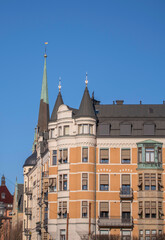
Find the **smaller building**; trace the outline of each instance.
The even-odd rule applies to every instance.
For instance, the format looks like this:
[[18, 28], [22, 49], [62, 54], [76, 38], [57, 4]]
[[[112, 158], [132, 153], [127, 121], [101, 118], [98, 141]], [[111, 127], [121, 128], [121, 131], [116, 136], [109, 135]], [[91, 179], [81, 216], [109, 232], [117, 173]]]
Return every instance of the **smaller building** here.
[[11, 225], [12, 217], [13, 200], [13, 196], [12, 195], [9, 191], [7, 187], [5, 181], [5, 179], [4, 174], [1, 179], [0, 194], [0, 240], [9, 240], [10, 236]]
[[12, 220], [12, 230], [14, 230], [14, 229], [19, 227], [21, 225], [22, 227], [23, 219], [23, 199], [24, 185], [22, 184], [18, 184], [16, 179], [14, 196], [13, 203]]

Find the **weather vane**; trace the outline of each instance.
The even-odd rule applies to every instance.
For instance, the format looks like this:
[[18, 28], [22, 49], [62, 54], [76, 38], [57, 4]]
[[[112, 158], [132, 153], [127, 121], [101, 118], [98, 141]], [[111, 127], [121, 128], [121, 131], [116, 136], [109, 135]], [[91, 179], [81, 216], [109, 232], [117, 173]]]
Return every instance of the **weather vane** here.
[[85, 83], [87, 88], [88, 80], [87, 76], [88, 76], [86, 71], [86, 78]]
[[61, 90], [61, 77], [59, 77], [59, 83], [58, 87], [59, 89], [59, 93]]

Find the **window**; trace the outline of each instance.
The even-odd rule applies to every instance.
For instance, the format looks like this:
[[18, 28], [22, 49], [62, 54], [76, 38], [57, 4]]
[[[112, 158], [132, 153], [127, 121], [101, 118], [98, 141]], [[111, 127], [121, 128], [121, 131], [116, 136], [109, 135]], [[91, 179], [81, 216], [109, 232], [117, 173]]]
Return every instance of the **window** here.
[[163, 187], [162, 182], [162, 175], [160, 174], [158, 174], [158, 191], [161, 191]]
[[109, 189], [109, 175], [107, 174], [101, 174], [100, 177], [100, 191], [108, 191]]
[[162, 202], [158, 202], [158, 218], [161, 219], [163, 215], [162, 206]]
[[100, 163], [109, 163], [109, 149], [100, 149]]
[[53, 150], [52, 155], [52, 165], [57, 165], [57, 150]]
[[156, 203], [157, 202], [153, 201], [151, 203], [151, 218], [156, 218]]
[[78, 127], [78, 134], [93, 134], [93, 125], [89, 124], [79, 124]]
[[64, 126], [64, 133], [65, 137], [67, 135], [69, 135], [69, 126]]
[[1, 193], [1, 198], [4, 199], [5, 199], [5, 193]]
[[131, 240], [131, 231], [127, 230], [122, 230], [122, 240]]
[[122, 186], [121, 193], [124, 195], [130, 194], [130, 175], [128, 174], [123, 174], [122, 177]]
[[152, 190], [152, 191], [156, 190], [156, 174], [154, 173], [148, 174], [150, 173], [145, 173], [144, 176], [144, 190]]
[[146, 190], [150, 190], [150, 174], [146, 173], [144, 175], [145, 189]]
[[142, 161], [142, 148], [138, 148], [138, 162], [141, 163]]
[[109, 216], [109, 203], [107, 202], [100, 202], [100, 217], [103, 218], [108, 218]]
[[145, 161], [151, 163], [149, 162], [154, 162], [155, 158], [154, 160], [154, 148], [146, 148], [145, 151]]
[[82, 218], [87, 218], [88, 214], [88, 202], [86, 201], [82, 201]]
[[139, 201], [139, 210], [138, 214], [140, 219], [144, 218], [143, 217], [143, 202], [141, 201]]
[[61, 229], [60, 232], [60, 240], [66, 240], [65, 235], [66, 235], [65, 230], [66, 229]]
[[126, 136], [127, 135], [131, 135], [131, 129], [132, 131], [131, 127], [131, 124], [121, 124], [120, 127], [120, 135]]
[[143, 240], [143, 230], [139, 230], [139, 240]]
[[125, 221], [126, 222], [130, 222], [131, 216], [130, 217], [131, 211], [131, 203], [129, 202], [122, 202], [122, 221], [124, 222]]
[[139, 191], [142, 191], [143, 187], [143, 175], [141, 174], [139, 174], [139, 182], [138, 183]]
[[158, 163], [161, 163], [162, 161], [162, 148], [158, 147]]
[[147, 201], [145, 203], [145, 218], [150, 218], [150, 203], [151, 202]]
[[82, 173], [82, 190], [88, 190], [88, 174], [86, 173]]
[[60, 202], [59, 203], [59, 213], [58, 211], [59, 218], [66, 218], [67, 216], [67, 202], [66, 201], [62, 201]]
[[66, 239], [65, 236], [66, 234], [64, 229], [61, 229], [60, 232], [60, 240], [65, 240]]
[[121, 149], [121, 162], [125, 164], [129, 164], [130, 162], [130, 149]]
[[156, 190], [156, 174], [155, 173], [151, 173], [151, 190]]
[[[100, 235], [105, 235], [103, 236], [107, 235], [105, 236], [109, 235], [109, 230], [107, 230], [103, 229], [105, 230], [100, 230]], [[110, 237], [106, 238], [107, 239]]]
[[145, 230], [145, 240], [150, 240], [150, 230]]
[[67, 189], [67, 174], [63, 174], [59, 175], [59, 191], [66, 191]]
[[56, 178], [49, 178], [49, 192], [55, 192], [57, 190], [56, 187]]
[[68, 149], [60, 149], [59, 152], [59, 162], [60, 164], [65, 163], [69, 162], [68, 161]]
[[83, 147], [82, 150], [82, 162], [88, 162], [88, 148], [87, 147]]
[[59, 136], [62, 136], [62, 129], [61, 125], [58, 129], [58, 132]]

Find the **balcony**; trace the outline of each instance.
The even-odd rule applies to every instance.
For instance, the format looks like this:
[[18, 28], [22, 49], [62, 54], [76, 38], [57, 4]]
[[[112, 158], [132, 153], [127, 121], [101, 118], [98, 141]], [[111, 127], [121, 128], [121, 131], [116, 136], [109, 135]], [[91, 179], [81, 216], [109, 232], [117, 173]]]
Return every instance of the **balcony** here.
[[44, 202], [47, 203], [48, 203], [48, 192], [44, 194]]
[[49, 177], [49, 171], [45, 171], [43, 172], [42, 173], [42, 177], [46, 177], [45, 178]]
[[25, 214], [28, 215], [32, 215], [32, 208], [25, 208]]
[[43, 224], [43, 226], [47, 232], [48, 224], [48, 218], [45, 218]]
[[41, 222], [37, 222], [36, 225], [36, 231], [40, 233], [41, 233]]
[[32, 195], [32, 188], [26, 187], [25, 190], [25, 194], [28, 195]]
[[109, 228], [107, 227], [112, 228], [133, 228], [133, 219], [132, 217], [128, 218], [116, 217], [111, 217], [109, 218], [99, 218], [98, 221], [98, 226], [101, 228]]
[[41, 197], [38, 197], [37, 200], [38, 205], [41, 206], [42, 201]]
[[120, 199], [125, 199], [123, 200], [129, 199], [133, 199], [133, 189], [131, 188], [120, 188]]
[[138, 163], [138, 169], [162, 169], [162, 163], [160, 162], [142, 162]]
[[29, 236], [31, 236], [31, 232], [29, 228], [25, 228], [24, 231], [24, 235], [28, 237]]

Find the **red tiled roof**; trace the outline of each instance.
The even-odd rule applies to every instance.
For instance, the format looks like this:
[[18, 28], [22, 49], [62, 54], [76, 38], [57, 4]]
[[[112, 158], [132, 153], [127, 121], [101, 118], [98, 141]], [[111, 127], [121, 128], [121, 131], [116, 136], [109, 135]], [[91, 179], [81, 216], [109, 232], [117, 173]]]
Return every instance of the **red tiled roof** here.
[[[6, 186], [0, 186], [0, 202], [2, 202], [8, 204], [13, 204], [13, 197]], [[1, 193], [5, 193], [5, 199], [2, 198]]]

